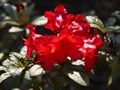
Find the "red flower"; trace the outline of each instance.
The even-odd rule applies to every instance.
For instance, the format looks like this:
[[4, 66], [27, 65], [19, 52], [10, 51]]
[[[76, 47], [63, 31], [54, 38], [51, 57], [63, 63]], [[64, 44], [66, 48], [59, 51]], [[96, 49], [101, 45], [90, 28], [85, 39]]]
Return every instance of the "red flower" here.
[[59, 35], [59, 39], [61, 39], [59, 41], [64, 54], [65, 54], [67, 59], [68, 56], [71, 57], [72, 60], [76, 60], [80, 58], [81, 54], [79, 50], [79, 47], [80, 49], [83, 45], [83, 42], [80, 37], [81, 36], [77, 36], [75, 35], [70, 33], [69, 30], [65, 29], [61, 31]]
[[27, 58], [30, 55], [33, 50], [37, 53], [35, 59], [35, 63], [42, 65], [44, 69], [50, 70], [55, 63], [59, 64], [64, 63], [68, 56], [71, 57], [72, 60], [76, 60], [80, 58], [83, 58], [85, 61], [85, 68], [86, 72], [89, 72], [94, 66], [96, 62], [98, 55], [98, 51], [102, 44], [102, 40], [97, 34], [93, 36], [85, 36], [85, 37], [75, 34], [70, 34], [72, 33], [68, 31], [70, 30], [65, 29], [61, 30], [60, 34], [47, 36], [40, 35], [35, 33], [35, 28], [30, 25], [26, 26], [29, 28], [30, 32], [29, 38], [25, 41], [25, 45], [26, 45], [28, 49], [27, 50]]
[[84, 16], [77, 14], [79, 15], [75, 15], [74, 20], [71, 21], [71, 24], [67, 25], [67, 26], [72, 34], [79, 35], [80, 36], [84, 36], [84, 37], [89, 34], [90, 30], [90, 24], [85, 22], [84, 19], [85, 19]]
[[[24, 43], [27, 47], [27, 52], [26, 57], [28, 57], [32, 52], [33, 51], [35, 50], [35, 46], [34, 48], [36, 42], [38, 42], [38, 37], [39, 39], [44, 41], [45, 37], [41, 35], [35, 33], [35, 27], [34, 27], [30, 24], [28, 24], [27, 26], [28, 30], [29, 28], [30, 34], [27, 40], [26, 39]], [[41, 42], [42, 42], [42, 41], [41, 40]]]
[[97, 61], [98, 57], [98, 52], [101, 47], [103, 43], [101, 38], [100, 38], [98, 34], [94, 35], [93, 37], [86, 39], [82, 40], [84, 41], [84, 43], [83, 47], [79, 49], [82, 53], [83, 60], [85, 61], [85, 70], [88, 74], [91, 70], [91, 68], [92, 70], [95, 65]]
[[102, 45], [102, 40], [99, 36], [96, 29], [95, 31], [94, 29], [94, 34], [93, 36], [90, 32], [90, 24], [85, 22], [84, 20], [84, 16], [78, 14], [78, 15], [67, 14], [67, 12], [63, 5], [59, 5], [59, 6], [55, 8], [54, 12], [49, 11], [45, 12], [45, 16], [48, 18], [48, 22], [44, 26], [54, 32], [58, 32], [57, 33], [56, 35], [50, 35], [46, 36], [40, 35], [35, 33], [35, 28], [33, 27], [29, 24], [27, 26], [30, 31], [30, 33], [29, 37], [25, 42], [26, 47], [27, 45], [27, 53], [26, 57], [28, 57], [34, 49], [35, 53], [36, 51], [35, 61], [34, 63], [40, 64], [45, 69], [50, 70], [55, 63], [60, 64], [66, 61], [67, 57], [69, 56], [74, 61], [81, 58], [85, 61], [85, 71], [89, 73], [94, 66], [97, 60], [98, 56], [98, 52], [100, 48]]
[[33, 51], [37, 52], [36, 53], [35, 60], [34, 64], [35, 63], [41, 64], [45, 69], [50, 69], [54, 63], [53, 56], [52, 55], [54, 54], [51, 53], [54, 48], [54, 46], [53, 48], [51, 44], [50, 46], [49, 40], [50, 39], [45, 36], [41, 35], [35, 33], [35, 27], [31, 26], [33, 25], [28, 24], [27, 27], [30, 31], [30, 34], [27, 40], [26, 39], [24, 43], [27, 47], [27, 52], [26, 57], [28, 57], [32, 52]]
[[27, 50], [26, 58], [27, 57], [32, 53], [33, 49], [34, 51], [33, 44], [33, 38], [35, 34], [35, 27], [34, 27], [29, 24], [27, 26], [28, 30], [29, 28], [30, 33], [29, 38], [26, 40], [25, 40], [24, 44], [28, 47]]
[[27, 58], [31, 53], [33, 50], [36, 51], [37, 55], [36, 53], [35, 63], [40, 64], [45, 68], [45, 69], [50, 70], [55, 63], [59, 64], [65, 62], [65, 61], [69, 55], [73, 60], [75, 60], [80, 59], [78, 58], [82, 55], [81, 54], [79, 50], [80, 47], [82, 47], [83, 43], [82, 41], [78, 41], [81, 39], [71, 34], [70, 33], [68, 30], [62, 30], [59, 35], [44, 36], [36, 34], [35, 34], [34, 29], [35, 28], [29, 25], [27, 26], [30, 30], [30, 34], [29, 38], [25, 41], [25, 45], [26, 45], [28, 49], [27, 52], [27, 56], [26, 54]]
[[65, 9], [63, 5], [61, 5], [57, 6], [54, 10], [54, 12], [50, 11], [46, 11], [45, 13], [45, 17], [47, 17], [48, 21], [46, 25], [45, 23], [45, 28], [47, 28], [51, 30], [52, 31], [58, 32], [60, 28], [61, 29], [65, 24], [66, 23], [68, 23], [73, 17], [73, 15], [71, 14], [67, 14], [67, 10]]

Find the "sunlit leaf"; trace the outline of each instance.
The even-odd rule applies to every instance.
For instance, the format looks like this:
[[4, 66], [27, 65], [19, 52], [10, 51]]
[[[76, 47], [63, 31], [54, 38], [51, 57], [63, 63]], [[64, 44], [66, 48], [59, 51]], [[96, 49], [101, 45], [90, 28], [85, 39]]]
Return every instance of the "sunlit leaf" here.
[[86, 16], [86, 21], [90, 23], [91, 24], [95, 24], [101, 27], [105, 27], [104, 26], [103, 22], [97, 17], [95, 16]]
[[94, 28], [96, 28], [102, 32], [105, 33], [106, 31], [105, 27], [104, 29], [104, 24], [103, 23], [98, 17], [94, 16], [86, 16], [86, 21], [91, 24], [89, 25]]
[[21, 68], [16, 68], [10, 69], [10, 72], [11, 76], [15, 77], [16, 76], [20, 76], [20, 75], [22, 72], [24, 68], [25, 67]]
[[0, 60], [4, 57], [4, 53], [0, 53]]
[[112, 13], [112, 16], [118, 18], [116, 19], [120, 19], [120, 11], [114, 11], [116, 12]]
[[79, 72], [73, 71], [73, 73], [68, 73], [69, 78], [70, 78], [77, 83], [84, 86], [88, 86], [89, 85], [89, 81], [88, 76], [83, 73], [84, 72]]
[[30, 76], [37, 76], [42, 74], [45, 73], [45, 72], [41, 66], [39, 65], [33, 65], [29, 70]]
[[10, 33], [14, 33], [23, 31], [23, 29], [18, 27], [11, 27], [9, 30]]
[[18, 26], [20, 25], [9, 16], [7, 16], [3, 14], [1, 17], [0, 22], [1, 20], [0, 25], [1, 28], [8, 26], [9, 25], [13, 25]]
[[11, 90], [20, 90], [20, 88], [14, 88]]
[[47, 19], [43, 16], [41, 16], [37, 18], [31, 23], [34, 25], [45, 25], [43, 24], [47, 23]]
[[8, 72], [1, 74], [0, 77], [0, 83], [4, 81], [6, 79], [11, 76]]
[[120, 33], [120, 26], [110, 26], [106, 28], [111, 32], [115, 32]]
[[13, 25], [19, 26], [19, 24], [12, 20], [2, 20], [2, 23], [4, 26], [8, 24]]
[[11, 17], [13, 18], [11, 19], [17, 20], [18, 16], [17, 15], [17, 11], [16, 13], [15, 7], [7, 3], [4, 3], [4, 8], [7, 14]]
[[23, 58], [25, 58], [27, 51], [27, 47], [25, 46], [21, 48], [20, 54], [21, 54]]
[[4, 66], [0, 66], [0, 71], [4, 71], [6, 68]]
[[112, 76], [110, 75], [108, 79], [108, 87], [111, 83], [112, 85]]
[[6, 59], [6, 60], [2, 62], [2, 65], [6, 67], [10, 67], [12, 63], [13, 64], [13, 62], [12, 62], [8, 59]]
[[75, 60], [77, 61], [72, 62], [72, 65], [75, 65], [79, 66], [80, 65], [84, 65], [84, 61], [80, 60]]

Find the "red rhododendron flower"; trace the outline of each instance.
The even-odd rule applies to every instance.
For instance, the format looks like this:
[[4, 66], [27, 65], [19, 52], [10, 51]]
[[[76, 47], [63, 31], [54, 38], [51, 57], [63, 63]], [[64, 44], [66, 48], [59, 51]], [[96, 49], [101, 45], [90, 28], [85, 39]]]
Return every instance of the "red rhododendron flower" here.
[[98, 34], [90, 38], [86, 39], [84, 39], [84, 43], [83, 47], [79, 49], [82, 53], [83, 57], [82, 55], [84, 62], [85, 60], [85, 70], [86, 72], [90, 72], [92, 68], [93, 68], [97, 61], [98, 57], [98, 53], [99, 49], [102, 45], [102, 40], [98, 35]]
[[58, 37], [59, 38], [59, 42], [63, 51], [64, 55], [66, 55], [66, 59], [68, 56], [72, 58], [72, 60], [76, 60], [80, 58], [81, 54], [79, 50], [79, 48], [83, 46], [83, 42], [80, 37], [70, 33], [67, 29], [65, 29], [61, 31]]
[[42, 35], [40, 35], [35, 33], [35, 27], [34, 27], [29, 24], [28, 23], [27, 27], [30, 31], [30, 34], [28, 39], [27, 40], [26, 39], [24, 43], [27, 47], [27, 52], [26, 57], [27, 57], [33, 52], [31, 51], [35, 51], [36, 52], [35, 63], [40, 63], [44, 68], [48, 69], [52, 68], [51, 67], [54, 63], [52, 57], [53, 57], [51, 53], [51, 50], [55, 48], [52, 47], [52, 45], [50, 45], [49, 40], [50, 39]]
[[71, 14], [67, 14], [67, 10], [65, 9], [63, 5], [58, 5], [54, 10], [54, 12], [50, 11], [46, 11], [45, 13], [45, 17], [47, 17], [48, 21], [46, 25], [45, 23], [45, 27], [51, 30], [52, 31], [58, 32], [60, 28], [61, 29], [65, 24], [65, 23], [69, 23], [70, 21], [74, 16]]
[[90, 24], [85, 22], [84, 19], [85, 19], [84, 16], [77, 14], [79, 15], [75, 15], [73, 21], [72, 19], [71, 24], [67, 25], [66, 25], [69, 29], [72, 34], [81, 35], [79, 36], [84, 36], [84, 37], [89, 34], [90, 30]]
[[28, 30], [29, 28], [30, 33], [29, 38], [26, 40], [25, 40], [24, 44], [28, 47], [27, 50], [26, 58], [27, 57], [32, 53], [33, 49], [34, 51], [33, 44], [33, 38], [35, 35], [35, 27], [32, 27], [29, 23], [27, 26]]
[[[32, 51], [33, 50], [37, 52], [36, 56], [35, 63], [40, 64], [46, 69], [50, 70], [55, 63], [59, 63], [58, 64], [65, 62], [66, 58], [69, 56], [74, 60], [80, 59], [78, 58], [82, 55], [81, 54], [79, 50], [80, 47], [82, 47], [83, 43], [80, 39], [80, 38], [75, 36], [71, 34], [70, 33], [68, 30], [62, 30], [59, 35], [44, 36], [40, 35], [34, 33], [34, 28], [33, 26], [33, 30], [31, 25], [26, 26], [29, 28], [31, 33], [30, 34], [29, 38], [25, 41], [25, 45], [26, 45], [28, 49], [27, 51], [27, 55], [25, 56], [29, 56]], [[72, 51], [72, 52], [70, 51], [71, 49]]]
[[102, 40], [99, 36], [96, 29], [95, 31], [94, 29], [94, 34], [91, 34], [90, 31], [90, 24], [85, 22], [84, 19], [85, 19], [84, 16], [78, 14], [78, 15], [67, 14], [67, 12], [63, 5], [59, 5], [59, 6], [55, 8], [54, 12], [49, 11], [45, 12], [45, 16], [47, 17], [48, 21], [45, 25], [45, 28], [47, 28], [54, 32], [58, 32], [56, 34], [52, 35], [48, 35], [44, 36], [39, 34], [36, 34], [35, 30], [36, 29], [29, 24], [28, 24], [27, 28], [30, 30], [30, 34], [28, 38], [25, 42], [25, 44], [27, 47], [27, 52], [26, 57], [28, 57], [34, 49], [35, 53], [36, 51], [35, 59], [35, 63], [42, 65], [43, 68], [49, 70], [50, 70], [55, 63], [59, 64], [64, 63], [68, 56], [74, 61], [81, 58], [84, 60], [85, 64], [85, 71], [89, 73], [94, 66], [97, 60], [98, 56], [98, 52], [100, 48], [102, 45]]

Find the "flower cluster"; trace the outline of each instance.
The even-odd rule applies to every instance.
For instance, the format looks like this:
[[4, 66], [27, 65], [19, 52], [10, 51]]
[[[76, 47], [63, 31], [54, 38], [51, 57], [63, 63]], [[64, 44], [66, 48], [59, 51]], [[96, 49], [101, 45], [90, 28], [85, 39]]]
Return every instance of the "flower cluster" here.
[[54, 9], [54, 13], [53, 11], [47, 11], [45, 12], [45, 16], [47, 19], [48, 20], [46, 24], [44, 25], [45, 27], [46, 28], [50, 30], [55, 34], [51, 35], [46, 35], [36, 34], [35, 29], [36, 28], [29, 24], [28, 23], [27, 27], [30, 31], [30, 34], [27, 40], [24, 42], [27, 47], [27, 52], [26, 57], [27, 57], [34, 51], [36, 52], [35, 59], [35, 63], [38, 64], [42, 65], [43, 68], [48, 70], [52, 70], [51, 69], [54, 64], [60, 64], [66, 61], [67, 57], [70, 57], [71, 59], [71, 60], [75, 61], [79, 59], [81, 59], [85, 61], [85, 70], [86, 72], [90, 72], [97, 60], [99, 50], [102, 45], [102, 40], [98, 34], [97, 30], [95, 29], [93, 30], [94, 34], [92, 33], [91, 32], [89, 23], [85, 22], [85, 17], [81, 15], [77, 14], [78, 15], [68, 14], [68, 13], [66, 9], [65, 9], [63, 5], [59, 5]]

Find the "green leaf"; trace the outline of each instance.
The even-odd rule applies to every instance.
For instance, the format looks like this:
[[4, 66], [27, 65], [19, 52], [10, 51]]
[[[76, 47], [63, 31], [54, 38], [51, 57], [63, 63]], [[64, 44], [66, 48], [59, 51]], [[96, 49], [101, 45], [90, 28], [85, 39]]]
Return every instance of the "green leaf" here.
[[5, 3], [4, 6], [4, 8], [6, 12], [12, 19], [17, 20], [18, 16], [17, 15], [17, 11], [16, 13], [15, 7], [7, 3]]
[[90, 23], [90, 25], [91, 27], [99, 29], [100, 31], [104, 33], [108, 31], [104, 28], [104, 24], [103, 23], [98, 17], [94, 16], [86, 16], [86, 18], [85, 18], [88, 23]]
[[24, 59], [26, 57], [27, 49], [27, 47], [25, 46], [23, 46], [20, 51], [20, 53]]
[[37, 18], [31, 23], [34, 25], [45, 25], [43, 24], [47, 23], [47, 18], [43, 17], [45, 16], [41, 16]]
[[0, 77], [0, 83], [4, 81], [6, 79], [11, 76], [8, 72], [1, 74]]
[[29, 70], [30, 76], [37, 76], [42, 74], [45, 73], [45, 72], [41, 66], [39, 65], [33, 65]]
[[86, 21], [90, 23], [90, 24], [94, 24], [98, 25], [98, 26], [103, 28], [104, 26], [103, 22], [97, 17], [95, 16], [86, 16]]
[[4, 57], [4, 53], [2, 52], [0, 52], [0, 60]]
[[112, 13], [112, 16], [115, 17], [120, 20], [120, 11], [114, 11], [116, 12]]
[[23, 31], [23, 29], [18, 27], [12, 27], [9, 29], [9, 33], [15, 33]]
[[72, 65], [80, 66], [78, 65], [83, 65], [84, 66], [85, 65], [83, 60], [79, 59], [79, 60], [74, 61], [73, 60]]
[[33, 14], [33, 10], [35, 6], [35, 4], [32, 4], [27, 6], [27, 11], [26, 9], [28, 16], [29, 14], [29, 16]]
[[89, 79], [87, 75], [85, 73], [81, 72], [73, 71], [73, 73], [68, 73], [68, 77], [70, 78], [77, 83], [83, 86], [88, 86], [89, 84]]
[[62, 88], [66, 86], [68, 82], [67, 81], [65, 77], [63, 76], [57, 76], [57, 77], [54, 82], [54, 86], [55, 90], [62, 90]]
[[118, 25], [114, 26], [110, 26], [106, 28], [111, 32], [115, 32], [120, 33], [120, 26], [116, 26]]
[[120, 77], [120, 62], [118, 57], [114, 57], [114, 59], [109, 61], [108, 63], [111, 69], [111, 74], [109, 78], [108, 85], [110, 85], [113, 81], [117, 80], [118, 77]]
[[91, 27], [96, 28], [102, 32], [104, 33], [108, 31], [104, 28], [103, 28], [96, 24], [90, 24]]
[[115, 17], [111, 17], [106, 21], [105, 25], [108, 26], [114, 25], [116, 22], [117, 21]]
[[1, 17], [0, 22], [1, 20], [0, 24], [0, 28], [7, 27], [5, 26], [9, 27], [10, 25], [19, 26], [19, 24], [9, 16], [7, 16], [5, 14], [1, 15]]

